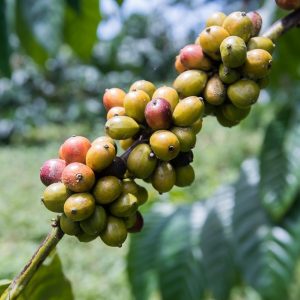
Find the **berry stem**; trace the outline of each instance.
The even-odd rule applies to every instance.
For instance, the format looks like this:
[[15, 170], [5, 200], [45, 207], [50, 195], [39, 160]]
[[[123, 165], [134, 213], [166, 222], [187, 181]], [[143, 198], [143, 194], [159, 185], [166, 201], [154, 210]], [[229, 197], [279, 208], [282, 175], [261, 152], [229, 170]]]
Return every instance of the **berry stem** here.
[[276, 40], [282, 35], [289, 30], [295, 27], [299, 27], [300, 25], [300, 9], [298, 9], [289, 14], [283, 18], [274, 23], [262, 36], [267, 37], [274, 41]]
[[40, 266], [48, 256], [62, 238], [64, 234], [59, 226], [59, 221], [57, 218], [52, 224], [52, 229], [41, 244], [40, 244], [38, 248], [30, 260], [19, 274], [14, 279], [9, 286], [0, 297], [0, 300], [12, 300], [17, 299], [27, 285], [30, 281]]

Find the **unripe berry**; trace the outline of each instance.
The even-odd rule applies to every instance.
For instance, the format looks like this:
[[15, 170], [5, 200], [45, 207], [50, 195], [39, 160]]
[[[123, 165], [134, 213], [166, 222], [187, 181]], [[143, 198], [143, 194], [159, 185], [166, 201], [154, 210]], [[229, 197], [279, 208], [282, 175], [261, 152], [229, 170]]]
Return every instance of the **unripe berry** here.
[[145, 116], [148, 126], [154, 130], [164, 129], [168, 129], [170, 127], [172, 120], [172, 116], [171, 107], [168, 101], [164, 99], [160, 98], [155, 98], [150, 101], [147, 105], [145, 109]]
[[106, 176], [101, 178], [97, 181], [93, 190], [93, 194], [97, 203], [102, 204], [108, 204], [112, 202], [117, 199], [120, 195], [122, 191], [122, 185], [121, 181], [117, 178], [113, 176]]
[[190, 126], [202, 116], [204, 112], [204, 106], [203, 99], [199, 97], [194, 96], [190, 96], [190, 97], [185, 98], [179, 102], [175, 109], [173, 113], [173, 121], [176, 126], [182, 126], [180, 127]]
[[240, 37], [236, 36], [231, 36], [223, 40], [220, 47], [221, 55], [223, 63], [226, 67], [232, 68], [236, 68], [241, 66], [245, 63], [247, 52], [247, 48], [245, 42]]
[[241, 75], [239, 71], [234, 69], [229, 68], [225, 66], [223, 65], [225, 64], [220, 64], [219, 71], [219, 76], [223, 83], [227, 84], [231, 84], [235, 82], [240, 79]]
[[243, 72], [246, 77], [253, 79], [260, 79], [266, 77], [269, 73], [272, 63], [272, 57], [270, 53], [265, 50], [259, 49], [255, 49], [247, 52], [247, 56], [245, 64], [243, 67]]
[[133, 90], [126, 94], [126, 95], [124, 99], [124, 105], [125, 111], [127, 116], [132, 118], [138, 122], [140, 123], [144, 121], [145, 116], [144, 115], [145, 108], [147, 104], [150, 100], [150, 98], [148, 94], [142, 90]]
[[156, 89], [155, 85], [152, 82], [144, 80], [138, 80], [131, 85], [130, 90], [130, 91], [134, 91], [141, 90], [148, 94], [149, 97], [151, 98], [153, 94]]
[[95, 209], [95, 200], [91, 194], [87, 193], [78, 193], [71, 195], [66, 201], [64, 205], [64, 212], [69, 219], [73, 221], [81, 221], [86, 219], [92, 215]]
[[62, 231], [66, 234], [73, 236], [82, 233], [81, 226], [80, 228], [80, 223], [78, 222], [73, 221], [70, 219], [63, 213], [60, 217], [59, 219], [60, 223], [60, 227]]
[[196, 96], [200, 94], [203, 90], [206, 84], [207, 80], [207, 75], [205, 72], [198, 70], [189, 70], [180, 74], [175, 80], [173, 84], [173, 86], [176, 90], [178, 93], [180, 97], [184, 98], [190, 96]]
[[239, 124], [239, 122], [237, 121], [231, 121], [225, 118], [225, 116], [224, 116], [221, 108], [219, 106], [218, 108], [215, 112], [215, 117], [216, 115], [217, 120], [221, 126], [222, 125], [224, 127], [229, 128], [233, 127]]
[[257, 83], [251, 80], [246, 79], [242, 79], [233, 84], [228, 87], [227, 94], [229, 98], [233, 105], [237, 107], [242, 109], [250, 107], [252, 104], [256, 103], [260, 93], [260, 89]]
[[176, 176], [176, 180], [175, 185], [181, 187], [185, 187], [191, 185], [195, 179], [195, 173], [193, 168], [191, 165], [188, 165], [176, 168], [175, 167]]
[[128, 217], [134, 213], [135, 213], [138, 208], [138, 203], [137, 198], [132, 194], [129, 193], [125, 194], [121, 194], [121, 196], [109, 205], [109, 210], [111, 214], [117, 217]]
[[207, 58], [203, 52], [202, 47], [199, 45], [194, 44], [190, 44], [181, 49], [180, 54], [180, 60], [183, 65], [188, 69], [197, 69], [207, 71], [211, 69], [212, 65], [211, 66], [211, 61]]
[[177, 137], [179, 141], [180, 145], [180, 148], [181, 152], [186, 152], [190, 150], [195, 147], [196, 141], [196, 136], [191, 127], [173, 127], [171, 130]]
[[199, 36], [200, 40], [199, 40], [202, 47], [203, 51], [209, 55], [209, 53], [214, 53], [218, 55], [220, 54], [220, 46], [222, 42], [225, 38], [229, 37], [229, 34], [223, 27], [219, 26], [212, 26], [203, 30]]
[[106, 226], [107, 218], [105, 209], [101, 206], [96, 206], [95, 209], [94, 213], [88, 218], [80, 222], [80, 226], [82, 230], [86, 233], [90, 235], [97, 235], [104, 230]]
[[135, 141], [133, 138], [130, 138], [122, 140], [119, 141], [120, 145], [123, 150], [127, 150]]
[[245, 12], [234, 12], [227, 16], [222, 25], [227, 31], [231, 36], [237, 36], [241, 38], [246, 42], [248, 41], [252, 34], [253, 30], [253, 25], [251, 20], [247, 15]]
[[223, 103], [225, 101], [226, 97], [226, 88], [222, 81], [221, 80], [218, 75], [215, 75], [209, 79], [203, 93], [204, 99], [209, 103], [213, 105], [219, 105]]
[[225, 19], [226, 19], [226, 15], [222, 12], [215, 12], [207, 19], [206, 23], [206, 27], [215, 26], [222, 26]]
[[236, 107], [232, 104], [228, 103], [222, 107], [222, 112], [225, 118], [230, 121], [233, 122], [238, 122], [244, 119], [249, 115], [251, 108], [252, 107], [244, 108], [246, 109], [241, 109]]
[[176, 174], [174, 169], [170, 163], [166, 162], [163, 162], [159, 164], [154, 173], [151, 180], [153, 186], [160, 194], [163, 193], [170, 191], [175, 184], [176, 180]]
[[261, 49], [262, 49], [269, 52], [271, 54], [272, 54], [275, 47], [275, 45], [271, 39], [264, 37], [254, 37], [250, 39], [247, 45], [248, 49], [248, 50]]
[[108, 111], [113, 107], [118, 106], [123, 106], [123, 101], [126, 94], [124, 91], [118, 88], [112, 88], [106, 90], [103, 96], [103, 104], [107, 112]]

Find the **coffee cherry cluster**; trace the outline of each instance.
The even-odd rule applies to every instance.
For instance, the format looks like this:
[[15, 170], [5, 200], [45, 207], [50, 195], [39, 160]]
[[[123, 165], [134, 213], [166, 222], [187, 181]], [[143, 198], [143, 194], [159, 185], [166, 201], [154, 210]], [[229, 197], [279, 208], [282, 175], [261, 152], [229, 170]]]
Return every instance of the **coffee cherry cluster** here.
[[205, 29], [199, 35], [194, 44], [186, 45], [180, 52], [175, 61], [175, 68], [180, 74], [174, 82], [174, 87], [182, 98], [190, 96], [202, 96], [205, 106], [205, 115], [211, 115], [216, 117], [220, 124], [226, 127], [231, 127], [236, 125], [250, 113], [251, 107], [257, 100], [260, 93], [260, 89], [266, 87], [272, 62], [272, 53], [274, 49], [274, 45], [272, 41], [265, 37], [258, 36], [262, 25], [262, 17], [256, 12], [250, 12], [247, 14], [243, 12], [234, 12], [227, 16], [221, 12], [217, 12], [208, 18]]
[[[192, 150], [196, 143], [196, 135], [201, 131], [203, 116], [214, 115], [222, 126], [229, 127], [235, 126], [249, 114], [252, 105], [257, 101], [261, 88], [266, 85], [271, 65], [274, 45], [270, 39], [257, 36], [263, 22], [258, 12], [235, 12], [227, 16], [218, 11], [208, 18], [206, 28], [201, 32], [195, 43], [184, 47], [176, 58], [175, 67], [179, 74], [172, 86], [157, 87], [149, 81], [140, 80], [133, 83], [128, 92], [118, 88], [106, 89], [103, 98], [103, 104], [107, 112], [107, 120], [105, 125], [106, 135], [97, 138], [92, 143], [85, 137], [75, 136], [66, 140], [59, 149], [59, 158], [47, 160], [40, 170], [40, 179], [46, 186], [42, 200], [47, 209], [60, 214], [60, 227], [66, 234], [76, 236], [80, 241], [87, 242], [99, 237], [109, 246], [121, 246], [126, 239], [127, 233], [139, 232], [143, 226], [143, 217], [137, 209], [148, 200], [148, 191], [142, 186], [137, 184], [135, 180], [139, 179], [151, 184], [161, 194], [169, 191], [175, 186], [182, 187], [189, 186], [195, 179], [194, 169], [191, 165], [193, 158]], [[124, 152], [117, 157], [117, 147], [116, 139]]]
[[126, 239], [128, 233], [139, 232], [143, 226], [143, 217], [137, 209], [148, 200], [148, 191], [131, 179], [125, 179], [126, 165], [123, 159], [117, 156], [117, 147], [113, 139], [107, 136], [98, 137], [91, 143], [87, 138], [80, 136], [74, 136], [66, 140], [59, 149], [59, 158], [47, 160], [40, 169], [40, 180], [47, 186], [43, 194], [42, 201], [47, 209], [53, 212], [61, 213], [59, 220], [62, 231], [69, 235], [75, 236], [82, 242], [88, 242], [100, 237], [104, 243], [110, 246], [121, 246]]

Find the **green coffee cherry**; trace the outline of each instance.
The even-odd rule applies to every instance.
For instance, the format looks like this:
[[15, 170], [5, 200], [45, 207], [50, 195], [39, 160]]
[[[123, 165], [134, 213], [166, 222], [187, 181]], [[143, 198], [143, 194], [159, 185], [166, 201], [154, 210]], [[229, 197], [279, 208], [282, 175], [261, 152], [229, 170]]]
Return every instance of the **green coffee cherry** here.
[[223, 65], [225, 64], [220, 64], [219, 71], [219, 76], [222, 82], [226, 84], [231, 84], [235, 82], [240, 79], [241, 76], [239, 71], [227, 67]]
[[195, 178], [195, 173], [193, 168], [191, 165], [187, 165], [181, 167], [175, 168], [176, 176], [176, 180], [175, 185], [180, 187], [184, 187], [188, 186], [192, 184]]
[[175, 184], [176, 178], [176, 174], [174, 169], [170, 163], [166, 162], [161, 162], [163, 163], [159, 164], [152, 176], [152, 184], [155, 189], [160, 193], [164, 193], [170, 191]]
[[106, 213], [104, 208], [100, 206], [96, 206], [94, 213], [87, 219], [85, 220], [80, 222], [80, 226], [84, 232], [90, 235], [99, 235], [100, 232], [105, 229], [106, 223]]
[[134, 119], [127, 116], [115, 116], [108, 120], [105, 125], [106, 133], [112, 138], [117, 140], [121, 140], [133, 137], [138, 132], [140, 128], [138, 124]]
[[87, 234], [86, 232], [81, 232], [83, 233], [80, 233], [77, 235], [76, 236], [80, 242], [87, 243], [88, 243], [94, 240], [99, 236], [98, 234], [94, 235]]
[[199, 97], [194, 96], [190, 96], [190, 97], [185, 98], [178, 103], [173, 113], [173, 121], [176, 126], [190, 126], [202, 116], [204, 112], [204, 106], [203, 99]]
[[117, 247], [121, 247], [123, 243], [124, 243], [127, 237], [127, 231], [125, 223], [123, 219], [112, 216], [108, 216], [106, 229], [102, 232], [100, 233], [100, 237], [105, 244], [109, 246]]
[[225, 18], [225, 19], [222, 26], [224, 27], [231, 36], [237, 36], [241, 38], [246, 42], [248, 41], [252, 34], [253, 29], [253, 25], [251, 20], [247, 15], [245, 12], [233, 12]]
[[97, 181], [93, 190], [93, 192], [96, 202], [100, 204], [108, 204], [112, 202], [117, 199], [120, 195], [122, 191], [122, 185], [121, 180], [114, 176], [106, 176], [101, 178]]
[[229, 121], [228, 118], [227, 120], [223, 114], [222, 110], [219, 106], [218, 108], [215, 112], [215, 117], [216, 115], [217, 120], [221, 126], [222, 125], [224, 127], [230, 128], [235, 126], [239, 124], [239, 122], [237, 121]]
[[134, 213], [138, 208], [138, 201], [136, 197], [132, 194], [128, 193], [127, 194], [123, 194], [116, 200], [112, 203], [110, 204], [109, 209], [112, 215], [116, 216], [117, 217], [127, 217]]
[[227, 94], [232, 104], [241, 109], [247, 108], [256, 102], [259, 96], [260, 90], [260, 89], [257, 83], [251, 80], [246, 79], [242, 79], [233, 84], [228, 87]]
[[80, 227], [80, 223], [78, 222], [73, 221], [70, 219], [64, 214], [62, 214], [59, 219], [60, 223], [60, 227], [62, 231], [66, 234], [71, 235], [71, 236], [76, 235], [82, 232], [81, 228]]
[[220, 105], [225, 101], [226, 97], [226, 88], [222, 81], [221, 80], [218, 75], [214, 75], [213, 77], [209, 79], [205, 88], [203, 95], [204, 95], [204, 99], [209, 103], [213, 105]]
[[180, 143], [180, 146], [181, 152], [186, 152], [190, 150], [195, 147], [196, 141], [196, 135], [190, 127], [173, 127], [171, 130], [177, 137]]
[[251, 108], [249, 107], [250, 108], [241, 109], [236, 107], [232, 104], [229, 103], [222, 106], [222, 112], [225, 118], [230, 121], [233, 122], [238, 122], [244, 119], [249, 115]]
[[144, 80], [138, 80], [131, 85], [130, 90], [130, 91], [134, 91], [141, 90], [148, 94], [149, 97], [151, 98], [156, 89], [155, 85], [152, 82]]
[[246, 77], [253, 79], [260, 79], [266, 77], [269, 73], [271, 68], [272, 62], [272, 57], [270, 53], [265, 50], [259, 49], [255, 49], [247, 52], [247, 56], [245, 64], [243, 67], [243, 72]]
[[236, 68], [241, 66], [245, 63], [247, 54], [247, 48], [245, 43], [244, 40], [237, 36], [231, 36], [223, 40], [223, 41], [220, 47], [221, 55], [223, 63], [226, 67], [232, 68]]
[[261, 49], [262, 49], [272, 54], [275, 48], [275, 45], [271, 39], [264, 37], [263, 37], [257, 36], [259, 37], [254, 37], [250, 39], [247, 45], [248, 49], [248, 50]]
[[128, 158], [127, 163], [127, 167], [128, 169], [135, 177], [143, 179], [149, 177], [153, 172], [155, 168], [157, 163], [157, 159], [155, 155], [148, 144], [139, 144], [133, 149]]
[[206, 84], [207, 80], [207, 75], [204, 71], [196, 70], [188, 70], [178, 75], [173, 84], [173, 86], [176, 90], [181, 98], [198, 95], [202, 92]]
[[46, 208], [49, 210], [53, 212], [59, 212], [57, 213], [63, 212], [64, 206], [64, 204], [68, 197], [72, 194], [70, 190], [61, 182], [57, 182], [50, 185], [46, 187], [43, 194], [42, 201]]

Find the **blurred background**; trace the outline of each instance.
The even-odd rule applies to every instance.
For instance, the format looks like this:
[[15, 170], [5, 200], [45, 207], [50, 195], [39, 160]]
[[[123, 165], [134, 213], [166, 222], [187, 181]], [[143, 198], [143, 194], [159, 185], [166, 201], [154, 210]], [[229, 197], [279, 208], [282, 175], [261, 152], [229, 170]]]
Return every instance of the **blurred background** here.
[[[206, 118], [196, 146], [194, 165], [197, 179], [191, 187], [174, 190], [161, 196], [149, 186], [150, 199], [143, 209], [146, 223], [144, 231], [129, 240], [121, 249], [112, 249], [102, 244], [100, 240], [85, 244], [66, 236], [58, 246], [58, 255], [48, 262], [50, 280], [45, 277], [40, 285], [43, 294], [33, 295], [25, 299], [97, 299], [101, 300], [128, 299], [185, 299], [250, 299], [300, 299], [300, 210], [299, 206], [300, 148], [299, 106], [300, 84], [299, 30], [295, 29], [279, 39], [275, 52], [270, 86], [264, 90], [249, 117], [238, 126], [231, 129], [221, 127], [214, 118]], [[119, 87], [128, 90], [131, 83], [139, 79], [151, 80], [158, 86], [171, 84], [176, 75], [173, 65], [175, 56], [182, 47], [193, 42], [204, 26], [206, 18], [215, 11], [258, 10], [264, 18], [264, 28], [286, 13], [276, 8], [275, 1], [185, 0], [88, 0], [37, 0], [0, 0], [0, 260], [0, 279], [12, 279], [23, 267], [49, 230], [52, 214], [45, 210], [40, 202], [43, 187], [39, 180], [39, 168], [45, 160], [57, 157], [59, 145], [71, 135], [84, 135], [92, 139], [103, 134], [105, 111], [102, 105], [102, 96], [106, 88]], [[50, 296], [49, 290], [51, 285], [57, 294]], [[63, 296], [63, 291], [70, 291]]]

